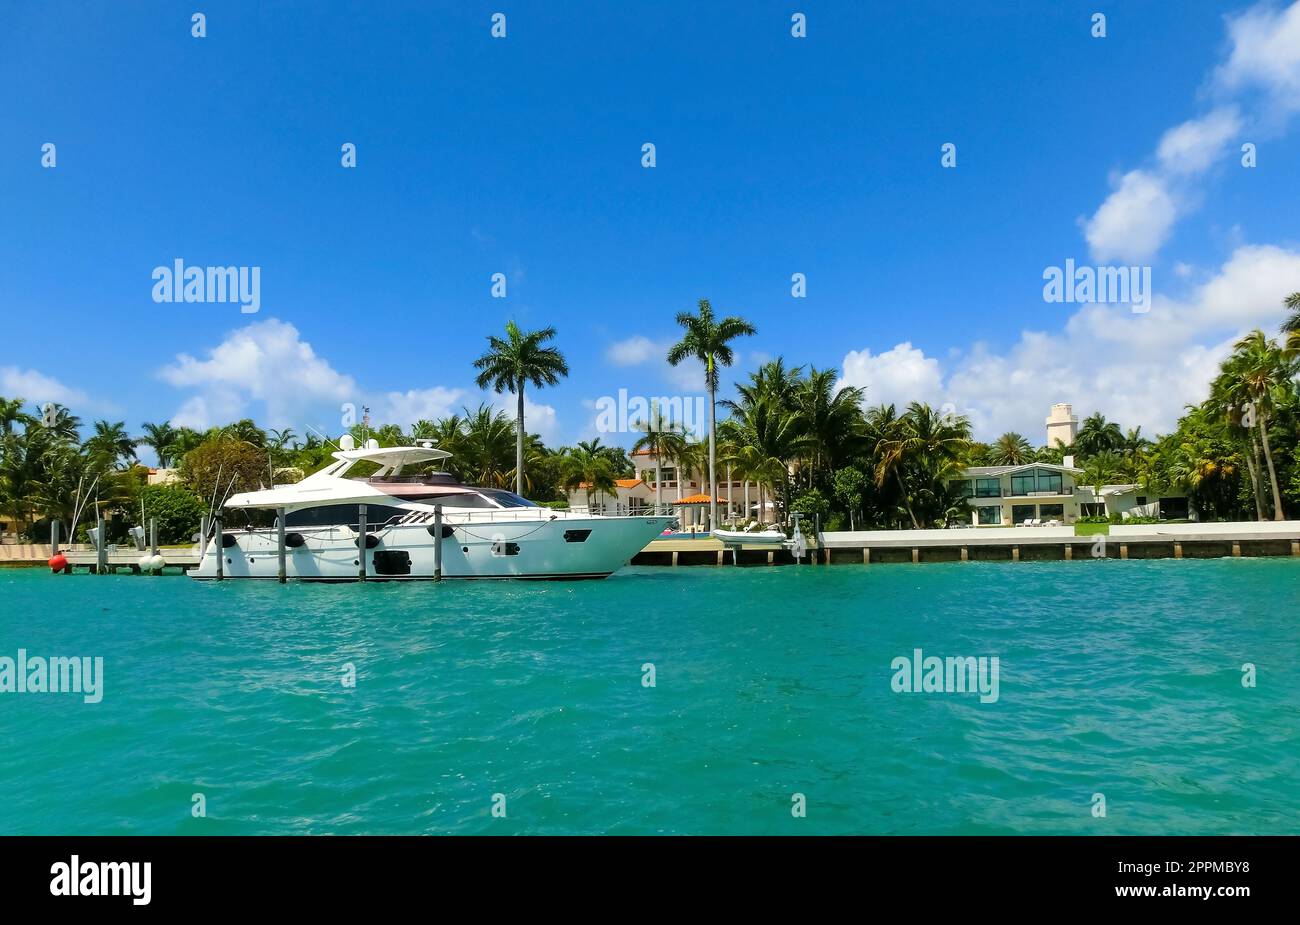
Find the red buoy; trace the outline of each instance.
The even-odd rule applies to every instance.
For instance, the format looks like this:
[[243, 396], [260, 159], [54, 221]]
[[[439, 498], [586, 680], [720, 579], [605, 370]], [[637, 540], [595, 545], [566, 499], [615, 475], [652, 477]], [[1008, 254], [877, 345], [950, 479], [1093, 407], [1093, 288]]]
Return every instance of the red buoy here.
[[48, 561], [49, 566], [53, 572], [57, 574], [62, 571], [68, 566], [68, 562], [66, 558], [63, 554], [59, 553], [52, 556]]

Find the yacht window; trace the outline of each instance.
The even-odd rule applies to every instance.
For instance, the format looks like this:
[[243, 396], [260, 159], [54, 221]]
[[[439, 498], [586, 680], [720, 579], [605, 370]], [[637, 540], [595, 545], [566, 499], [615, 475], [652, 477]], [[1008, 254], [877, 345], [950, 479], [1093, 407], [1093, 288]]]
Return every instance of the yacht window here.
[[[359, 505], [355, 504], [320, 505], [286, 513], [286, 527], [314, 527], [347, 525], [355, 527], [358, 523]], [[410, 512], [398, 508], [385, 505], [367, 504], [366, 518], [369, 526], [378, 527], [394, 517], [402, 517]]]
[[472, 492], [457, 492], [455, 493], [442, 493], [398, 495], [404, 501], [428, 505], [441, 504], [448, 507], [480, 509], [496, 509], [492, 503]]
[[537, 507], [538, 505], [513, 492], [497, 489], [482, 489], [481, 494], [494, 501], [503, 507]]

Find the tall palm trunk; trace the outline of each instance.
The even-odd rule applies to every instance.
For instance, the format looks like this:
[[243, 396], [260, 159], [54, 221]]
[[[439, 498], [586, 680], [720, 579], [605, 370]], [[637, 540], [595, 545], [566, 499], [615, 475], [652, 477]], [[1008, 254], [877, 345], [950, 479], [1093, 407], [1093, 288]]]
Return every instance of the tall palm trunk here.
[[1278, 521], [1285, 519], [1277, 478], [1271, 453], [1271, 449], [1266, 424], [1266, 416], [1260, 413], [1257, 421], [1260, 431], [1266, 463], [1268, 470], [1273, 501], [1273, 520]]
[[517, 440], [516, 463], [516, 494], [523, 495], [523, 456], [524, 434], [524, 383], [520, 380], [517, 390]]
[[1258, 521], [1266, 520], [1263, 504], [1259, 468], [1259, 454], [1258, 443], [1253, 432], [1250, 432], [1251, 454], [1247, 458], [1247, 463], [1252, 485], [1252, 490]]
[[901, 478], [901, 474], [897, 468], [894, 472], [899, 486], [901, 496], [906, 509], [914, 529], [920, 529], [920, 525], [913, 511], [906, 488]]
[[[710, 417], [709, 424], [709, 478], [710, 482], [709, 529], [714, 529], [717, 523], [717, 487], [716, 474], [715, 407], [716, 387], [710, 377], [709, 388]], [[709, 358], [709, 373], [713, 373], [713, 357]]]
[[656, 491], [656, 504], [655, 515], [662, 514], [663, 510], [662, 493], [661, 463], [659, 452], [657, 448], [656, 453], [655, 475]]

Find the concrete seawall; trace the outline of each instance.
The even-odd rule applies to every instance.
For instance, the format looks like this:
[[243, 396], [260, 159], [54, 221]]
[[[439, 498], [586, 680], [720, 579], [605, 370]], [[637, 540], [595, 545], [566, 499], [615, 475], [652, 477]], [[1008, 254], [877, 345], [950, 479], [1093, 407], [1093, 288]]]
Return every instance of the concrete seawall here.
[[[922, 530], [823, 532], [816, 542], [809, 537], [808, 564], [874, 564], [961, 561], [1042, 561], [1090, 559], [1198, 558], [1300, 556], [1300, 521], [1266, 522], [1111, 526], [1109, 534], [1077, 536], [1073, 527], [1005, 527]], [[756, 546], [725, 550], [720, 541], [712, 539], [657, 539], [632, 560], [638, 565], [732, 565], [795, 564], [788, 549]]]

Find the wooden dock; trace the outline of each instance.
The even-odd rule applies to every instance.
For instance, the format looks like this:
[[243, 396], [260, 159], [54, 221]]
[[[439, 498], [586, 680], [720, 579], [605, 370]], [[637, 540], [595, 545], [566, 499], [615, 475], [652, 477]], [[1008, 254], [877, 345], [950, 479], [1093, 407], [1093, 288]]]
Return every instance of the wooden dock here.
[[[47, 544], [0, 545], [0, 566], [33, 566], [46, 567], [51, 554], [51, 546]], [[106, 551], [106, 571], [111, 574], [120, 571], [140, 573], [139, 559], [149, 552], [123, 546]], [[159, 553], [165, 560], [164, 572], [181, 573], [199, 565], [198, 547], [188, 547], [160, 548]], [[72, 547], [60, 546], [60, 553], [66, 558], [71, 569], [86, 569], [93, 573], [98, 570], [98, 554], [92, 546], [81, 544]]]

